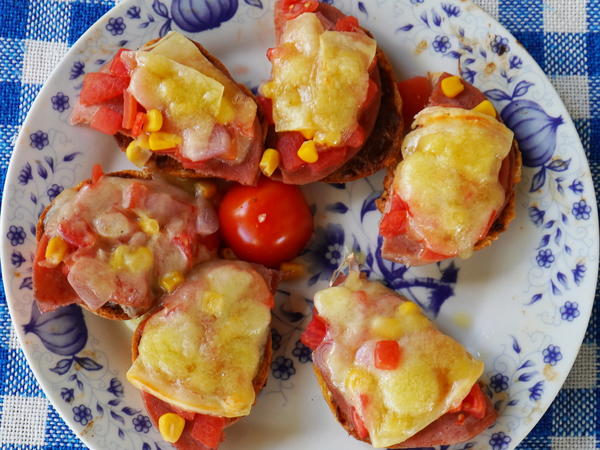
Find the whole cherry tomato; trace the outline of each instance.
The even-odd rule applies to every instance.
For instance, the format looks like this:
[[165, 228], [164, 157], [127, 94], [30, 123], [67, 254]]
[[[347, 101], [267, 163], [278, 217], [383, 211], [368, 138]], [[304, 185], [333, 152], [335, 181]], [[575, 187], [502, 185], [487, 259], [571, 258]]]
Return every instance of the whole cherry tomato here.
[[225, 243], [242, 259], [274, 267], [297, 256], [309, 240], [313, 230], [313, 217], [302, 193], [297, 186], [288, 185], [262, 177], [256, 186], [235, 185], [225, 195], [219, 207], [220, 230]]

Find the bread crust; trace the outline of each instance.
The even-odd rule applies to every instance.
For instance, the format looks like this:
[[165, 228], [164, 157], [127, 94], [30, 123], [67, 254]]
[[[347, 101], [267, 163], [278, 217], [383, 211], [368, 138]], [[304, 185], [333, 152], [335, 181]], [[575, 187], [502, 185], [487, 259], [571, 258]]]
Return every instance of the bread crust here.
[[[147, 164], [146, 168], [152, 172], [159, 171], [175, 177], [188, 178], [204, 178], [211, 177], [214, 175], [208, 175], [200, 174], [193, 169], [184, 168], [182, 164], [176, 159], [169, 155], [153, 153]], [[262, 153], [267, 130], [264, 124], [262, 113], [257, 104], [257, 115], [254, 121], [255, 138], [245, 160], [240, 165], [248, 163], [256, 167], [256, 173], [252, 184], [256, 184], [260, 173], [258, 166]], [[223, 63], [198, 42], [192, 41], [204, 56], [220, 71], [235, 83], [244, 93], [255, 101], [255, 95], [244, 85], [236, 82], [228, 70]], [[115, 139], [119, 148], [124, 152], [133, 138], [117, 132]], [[161, 39], [154, 39], [144, 44], [149, 47]], [[221, 163], [221, 167], [232, 167], [225, 163]]]
[[[107, 319], [116, 320], [127, 320], [132, 319], [124, 310], [120, 305], [110, 302], [104, 305], [96, 311], [90, 310], [84, 302], [78, 302], [76, 303], [92, 313]], [[103, 176], [111, 176], [132, 179], [150, 180], [152, 178], [151, 174], [145, 171], [125, 170], [106, 174]], [[36, 243], [39, 243], [44, 232], [44, 220], [53, 203], [52, 201], [44, 210], [39, 217], [36, 227]], [[78, 191], [84, 186], [92, 183], [92, 179], [87, 179], [72, 188]], [[38, 290], [43, 289], [43, 286], [36, 286], [34, 283], [34, 299]]]

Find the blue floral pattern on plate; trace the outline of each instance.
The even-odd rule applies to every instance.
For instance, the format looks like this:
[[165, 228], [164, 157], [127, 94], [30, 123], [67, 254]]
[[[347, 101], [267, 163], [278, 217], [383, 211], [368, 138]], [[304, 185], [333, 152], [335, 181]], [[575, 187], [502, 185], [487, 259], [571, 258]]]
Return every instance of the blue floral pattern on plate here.
[[[281, 286], [273, 313], [271, 378], [259, 401], [278, 414], [303, 414], [303, 419], [320, 421], [327, 410], [306, 411], [298, 401], [308, 394], [319, 397], [309, 366], [311, 354], [298, 338], [311, 317], [312, 293], [323, 287], [348, 251], [356, 252], [370, 278], [381, 280], [418, 304], [477, 350], [484, 348], [487, 388], [501, 414], [497, 423], [471, 443], [454, 446], [453, 450], [476, 448], [509, 449], [519, 442], [535, 421], [550, 403], [571, 366], [591, 308], [598, 234], [594, 196], [586, 160], [571, 122], [546, 78], [507, 32], [467, 2], [456, 0], [380, 0], [376, 7], [365, 1], [336, 1], [335, 5], [357, 15], [363, 23], [411, 54], [427, 70], [449, 70], [460, 74], [488, 94], [506, 124], [514, 130], [524, 157], [523, 181], [517, 197], [518, 219], [496, 245], [466, 261], [449, 261], [420, 268], [409, 268], [383, 260], [376, 233], [379, 217], [375, 204], [382, 185], [382, 174], [355, 183], [307, 186], [306, 191], [316, 215], [316, 232], [303, 257], [310, 271], [308, 280]], [[89, 130], [71, 127], [68, 121], [85, 73], [107, 63], [119, 46], [136, 47], [171, 30], [183, 31], [208, 46], [261, 45], [255, 29], [256, 20], [272, 12], [272, 2], [261, 0], [125, 0], [79, 42], [41, 93], [23, 130], [12, 161], [3, 206], [3, 272], [11, 313], [33, 369], [51, 400], [76, 431], [97, 429], [103, 432], [81, 436], [93, 448], [160, 449], [163, 444], [144, 411], [139, 395], [124, 379], [128, 356], [118, 359], [107, 342], [123, 333], [118, 324], [104, 322], [72, 306], [42, 315], [32, 304], [31, 266], [38, 215], [64, 189], [87, 177], [94, 162], [109, 164], [114, 144]], [[497, 333], [492, 339], [477, 327], [466, 333], [452, 326], [451, 316], [464, 305], [480, 305], [477, 321]], [[236, 76], [252, 87], [267, 75], [254, 70], [255, 57], [247, 57]], [[334, 429], [321, 440], [334, 446], [344, 431]], [[475, 280], [482, 278], [503, 296], [480, 289]], [[233, 426], [229, 436], [241, 449], [249, 436], [237, 436]], [[482, 276], [478, 271], [487, 265], [492, 268]], [[505, 312], [524, 309], [519, 316]], [[360, 445], [348, 440], [348, 448]], [[509, 272], [509, 284], [502, 277]]]

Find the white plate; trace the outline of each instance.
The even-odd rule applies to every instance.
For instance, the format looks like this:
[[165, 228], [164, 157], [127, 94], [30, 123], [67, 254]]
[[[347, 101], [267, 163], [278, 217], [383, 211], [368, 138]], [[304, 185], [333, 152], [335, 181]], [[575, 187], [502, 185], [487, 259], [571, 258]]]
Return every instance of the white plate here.
[[[517, 219], [492, 247], [476, 253], [472, 258], [412, 269], [384, 262], [378, 255], [376, 230], [379, 214], [372, 203], [382, 184], [382, 175], [345, 185], [314, 184], [305, 190], [316, 211], [317, 232], [306, 256], [310, 259], [311, 281], [287, 287], [292, 295], [280, 294], [273, 333], [275, 356], [269, 381], [250, 417], [228, 430], [224, 449], [366, 448], [346, 435], [327, 410], [309, 367], [309, 351], [298, 342], [299, 334], [309, 319], [309, 297], [328, 278], [346, 249], [361, 248], [373, 277], [384, 277], [390, 285], [421, 304], [445, 331], [456, 337], [487, 364], [483, 380], [490, 385], [500, 416], [497, 424], [469, 443], [454, 448], [510, 449], [523, 439], [551, 403], [571, 368], [584, 334], [593, 303], [598, 261], [598, 223], [592, 180], [582, 146], [564, 105], [535, 62], [504, 28], [471, 3], [457, 0], [334, 0], [337, 7], [358, 17], [392, 58], [401, 78], [433, 71], [459, 72], [488, 94], [519, 139], [526, 163], [517, 198]], [[30, 365], [51, 402], [84, 442], [93, 449], [145, 449], [166, 447], [150, 424], [137, 391], [124, 380], [129, 363], [129, 333], [122, 324], [99, 319], [73, 306], [40, 317], [32, 307], [31, 262], [35, 246], [34, 227], [39, 213], [59, 191], [89, 176], [92, 165], [100, 162], [107, 171], [131, 167], [116, 149], [112, 138], [86, 128], [69, 126], [68, 120], [82, 83], [83, 73], [96, 70], [122, 46], [133, 48], [171, 29], [184, 31], [224, 61], [238, 80], [254, 88], [269, 75], [265, 51], [273, 43], [272, 6], [267, 0], [134, 0], [121, 3], [96, 23], [69, 52], [40, 93], [22, 129], [9, 167], [2, 208], [2, 268], [8, 302], [17, 333]]]

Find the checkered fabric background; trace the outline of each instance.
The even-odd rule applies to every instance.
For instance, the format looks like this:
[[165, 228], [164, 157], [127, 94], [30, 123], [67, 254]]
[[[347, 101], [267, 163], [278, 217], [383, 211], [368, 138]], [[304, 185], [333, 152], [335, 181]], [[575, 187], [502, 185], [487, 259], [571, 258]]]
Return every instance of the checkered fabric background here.
[[[550, 77], [574, 119], [589, 160], [597, 192], [600, 185], [600, 0], [474, 0], [484, 9], [494, 16], [520, 40]], [[67, 50], [89, 26], [114, 5], [112, 0], [0, 0], [0, 180], [0, 188], [3, 184], [13, 146], [21, 124], [45, 79]], [[28, 367], [12, 329], [4, 294], [0, 287], [0, 448], [86, 448], [64, 423], [46, 399]], [[600, 447], [599, 327], [597, 303], [584, 343], [571, 374], [550, 409], [519, 448], [528, 449], [584, 450]]]

